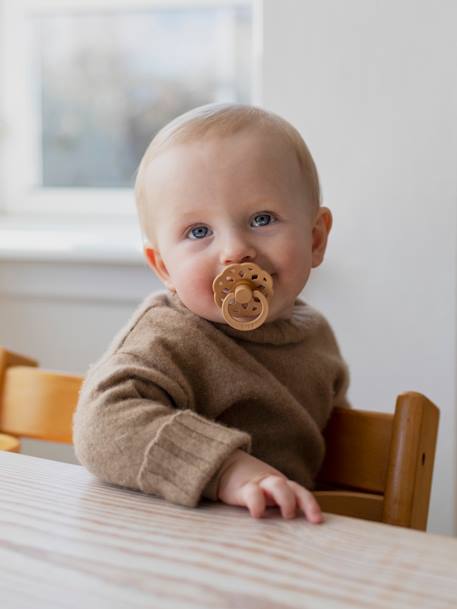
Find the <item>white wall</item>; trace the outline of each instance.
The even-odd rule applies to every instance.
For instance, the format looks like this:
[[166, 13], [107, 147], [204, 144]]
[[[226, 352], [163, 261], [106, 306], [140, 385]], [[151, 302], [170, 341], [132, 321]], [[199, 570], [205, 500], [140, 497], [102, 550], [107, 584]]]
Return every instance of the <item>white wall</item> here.
[[[320, 169], [325, 201], [334, 211], [335, 223], [326, 264], [315, 273], [304, 296], [322, 309], [333, 323], [352, 372], [351, 400], [359, 407], [392, 410], [396, 394], [407, 389], [423, 391], [441, 407], [442, 416], [430, 521], [431, 531], [449, 533], [455, 531], [456, 431], [455, 351], [456, 327], [456, 198], [457, 139], [456, 130], [457, 84], [455, 70], [457, 51], [453, 29], [457, 19], [457, 4], [452, 0], [387, 0], [378, 3], [373, 0], [264, 0], [263, 104], [290, 119], [303, 132]], [[38, 358], [43, 366], [82, 373], [96, 359], [142, 297], [158, 285], [144, 265], [0, 261], [0, 343]], [[47, 455], [71, 459], [71, 453], [60, 449]], [[39, 455], [38, 446], [27, 444], [26, 450]]]
[[334, 212], [334, 229], [325, 266], [315, 272], [305, 296], [326, 312], [333, 323], [352, 372], [351, 400], [358, 407], [392, 410], [397, 393], [412, 389], [423, 392], [439, 405], [442, 415], [431, 508], [430, 529], [436, 532], [455, 533], [456, 443], [456, 267], [457, 139], [457, 3], [452, 0], [344, 0], [264, 0], [263, 104], [291, 120], [301, 131], [312, 150], [320, 172], [325, 202]]

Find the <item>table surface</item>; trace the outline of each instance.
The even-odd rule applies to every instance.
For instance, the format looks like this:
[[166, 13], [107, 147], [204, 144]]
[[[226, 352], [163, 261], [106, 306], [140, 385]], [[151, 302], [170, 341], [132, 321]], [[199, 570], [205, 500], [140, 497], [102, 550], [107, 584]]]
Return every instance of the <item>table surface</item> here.
[[101, 483], [81, 467], [0, 451], [0, 606], [5, 609], [103, 608], [214, 609], [369, 608], [453, 608], [457, 606], [457, 540], [344, 517], [327, 515], [325, 524], [313, 527], [302, 518], [284, 521], [273, 508], [265, 519], [253, 520], [245, 510], [208, 502], [195, 509], [183, 508], [153, 497]]

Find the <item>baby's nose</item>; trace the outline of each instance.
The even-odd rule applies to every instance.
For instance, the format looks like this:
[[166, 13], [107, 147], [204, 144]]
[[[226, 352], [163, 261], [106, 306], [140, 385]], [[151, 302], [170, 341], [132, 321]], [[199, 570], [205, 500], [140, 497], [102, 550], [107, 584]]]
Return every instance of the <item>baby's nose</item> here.
[[256, 256], [256, 249], [248, 242], [239, 238], [234, 238], [227, 242], [221, 252], [220, 259], [221, 264], [226, 265], [235, 263], [239, 263], [253, 261]]

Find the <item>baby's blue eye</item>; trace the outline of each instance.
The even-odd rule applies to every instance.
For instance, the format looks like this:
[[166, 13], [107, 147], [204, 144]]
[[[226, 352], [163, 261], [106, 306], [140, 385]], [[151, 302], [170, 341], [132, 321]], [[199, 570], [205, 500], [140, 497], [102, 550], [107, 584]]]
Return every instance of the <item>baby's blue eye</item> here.
[[198, 226], [191, 228], [187, 234], [187, 237], [194, 240], [201, 239], [205, 238], [210, 233], [210, 229], [208, 227], [201, 225], [202, 226]]
[[270, 224], [275, 221], [274, 220], [273, 216], [271, 214], [267, 213], [263, 213], [255, 216], [252, 221], [251, 226], [257, 227], [261, 226], [265, 226]]

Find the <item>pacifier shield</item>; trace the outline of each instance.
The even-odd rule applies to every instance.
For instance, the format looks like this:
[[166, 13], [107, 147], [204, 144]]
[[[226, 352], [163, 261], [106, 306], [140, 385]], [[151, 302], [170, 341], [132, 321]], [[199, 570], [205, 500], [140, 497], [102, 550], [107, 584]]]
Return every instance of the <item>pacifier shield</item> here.
[[273, 294], [273, 280], [269, 274], [254, 263], [229, 264], [213, 281], [214, 302], [221, 308], [225, 321], [234, 328], [242, 330], [251, 330], [260, 326], [265, 320], [268, 314], [269, 307], [268, 302]]

